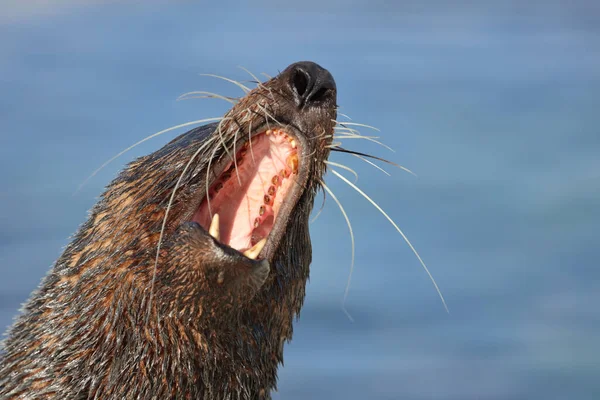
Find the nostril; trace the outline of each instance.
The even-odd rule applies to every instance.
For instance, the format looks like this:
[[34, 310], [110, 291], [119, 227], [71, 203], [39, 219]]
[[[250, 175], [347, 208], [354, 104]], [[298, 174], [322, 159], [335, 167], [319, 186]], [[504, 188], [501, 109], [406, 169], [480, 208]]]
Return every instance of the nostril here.
[[303, 71], [299, 69], [295, 72], [293, 79], [293, 84], [296, 90], [296, 91], [300, 97], [303, 97], [306, 91], [308, 86], [309, 78], [307, 74]]
[[308, 100], [314, 102], [319, 102], [323, 101], [326, 97], [328, 93], [329, 89], [327, 88], [320, 88], [317, 92], [313, 93]]
[[328, 71], [314, 63], [305, 61], [293, 64], [286, 69], [283, 73], [287, 80], [289, 87], [293, 92], [296, 102], [299, 107], [311, 106], [316, 106], [331, 99], [335, 100], [336, 88], [334, 79]]

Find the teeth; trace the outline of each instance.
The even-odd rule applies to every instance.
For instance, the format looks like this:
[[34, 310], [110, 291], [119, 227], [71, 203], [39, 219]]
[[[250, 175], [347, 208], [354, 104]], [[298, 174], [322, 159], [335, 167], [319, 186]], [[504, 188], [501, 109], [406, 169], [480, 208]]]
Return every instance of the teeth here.
[[268, 190], [268, 193], [270, 196], [274, 196], [276, 192], [276, 188], [274, 186], [270, 186]]
[[264, 215], [264, 214], [266, 210], [265, 206], [263, 205], [264, 206], [260, 206], [259, 213], [260, 216]]
[[220, 235], [219, 220], [219, 216], [216, 212], [212, 219], [211, 224], [209, 228], [209, 234], [214, 238], [219, 241], [220, 241]]
[[266, 134], [267, 136], [271, 134], [272, 133], [274, 132], [270, 129], [266, 131]]
[[289, 166], [293, 173], [297, 172], [298, 166], [298, 158], [297, 154], [293, 154], [288, 157], [286, 161], [287, 165]]
[[263, 199], [265, 204], [270, 204], [271, 198], [269, 195], [264, 195], [264, 199]]
[[297, 145], [295, 140], [292, 139], [291, 142], [291, 146], [292, 148], [296, 148]]
[[251, 259], [256, 259], [256, 258], [259, 254], [263, 248], [266, 243], [267, 239], [263, 238], [251, 248], [245, 251], [243, 254], [247, 257]]
[[258, 228], [260, 225], [260, 219], [258, 218], [256, 218], [254, 222], [254, 228]]
[[277, 186], [279, 183], [279, 177], [278, 175], [274, 175], [272, 178], [272, 183]]

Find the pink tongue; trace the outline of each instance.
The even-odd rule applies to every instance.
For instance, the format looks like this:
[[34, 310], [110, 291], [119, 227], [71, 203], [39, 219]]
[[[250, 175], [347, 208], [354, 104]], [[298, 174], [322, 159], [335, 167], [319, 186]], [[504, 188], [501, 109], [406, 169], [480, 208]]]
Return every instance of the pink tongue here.
[[287, 158], [296, 152], [283, 134], [261, 134], [252, 139], [252, 146], [241, 150], [237, 156], [237, 173], [232, 169], [230, 178], [224, 181], [220, 179], [209, 189], [210, 197], [210, 212], [207, 200], [205, 199], [192, 219], [200, 224], [207, 230], [214, 214], [218, 212], [220, 219], [221, 242], [241, 251], [249, 248], [270, 233], [275, 218], [287, 193], [291, 186], [292, 180], [290, 176], [291, 170], [286, 163]]

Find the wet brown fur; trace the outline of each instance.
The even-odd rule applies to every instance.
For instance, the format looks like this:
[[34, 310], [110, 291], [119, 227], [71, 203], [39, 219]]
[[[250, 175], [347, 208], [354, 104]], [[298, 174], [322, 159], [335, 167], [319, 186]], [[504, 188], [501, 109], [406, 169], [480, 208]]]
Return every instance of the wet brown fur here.
[[[283, 361], [283, 345], [292, 338], [293, 322], [302, 307], [311, 258], [308, 218], [329, 151], [335, 116], [335, 93], [317, 105], [298, 104], [297, 96], [289, 87], [292, 72], [287, 71], [252, 90], [227, 113], [221, 124], [206, 125], [183, 134], [158, 151], [133, 162], [112, 182], [42, 284], [25, 306], [23, 313], [9, 331], [0, 360], [0, 399], [247, 399], [270, 398], [270, 393], [276, 386], [277, 367]], [[278, 240], [270, 242], [265, 249], [270, 268], [244, 260], [240, 253], [219, 249], [222, 259], [228, 260], [225, 268], [217, 255], [209, 259], [204, 249], [216, 246], [199, 226], [187, 223], [204, 194], [208, 160], [213, 157], [210, 180], [228, 156], [222, 145], [220, 134], [232, 153], [234, 139], [241, 140], [248, 132], [268, 125], [294, 129], [303, 136], [307, 177], [298, 181], [303, 187], [289, 213], [288, 221]], [[183, 177], [168, 216], [164, 238], [156, 271], [154, 264], [161, 227], [170, 196], [186, 164], [197, 150], [206, 144]], [[215, 284], [216, 274], [225, 271], [224, 285]]]

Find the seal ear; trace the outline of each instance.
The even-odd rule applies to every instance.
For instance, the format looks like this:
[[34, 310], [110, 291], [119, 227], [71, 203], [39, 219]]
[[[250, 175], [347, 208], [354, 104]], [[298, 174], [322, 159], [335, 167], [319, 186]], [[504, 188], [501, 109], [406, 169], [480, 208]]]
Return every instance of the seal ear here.
[[238, 251], [227, 246], [214, 239], [209, 233], [196, 222], [186, 222], [179, 227], [165, 247], [167, 251], [159, 267], [157, 278], [162, 288], [158, 290], [155, 295], [170, 303], [175, 300], [181, 299], [181, 304], [189, 304], [184, 299], [196, 298], [200, 309], [205, 312], [209, 310], [223, 312], [237, 308], [252, 299], [265, 282], [271, 269], [267, 260], [254, 260], [247, 257]]

